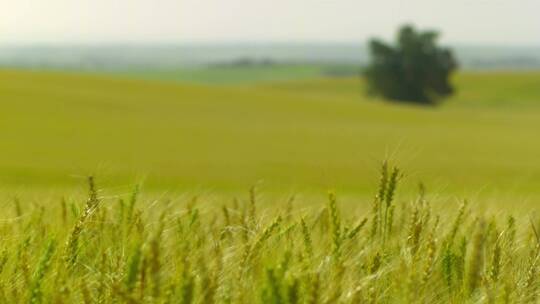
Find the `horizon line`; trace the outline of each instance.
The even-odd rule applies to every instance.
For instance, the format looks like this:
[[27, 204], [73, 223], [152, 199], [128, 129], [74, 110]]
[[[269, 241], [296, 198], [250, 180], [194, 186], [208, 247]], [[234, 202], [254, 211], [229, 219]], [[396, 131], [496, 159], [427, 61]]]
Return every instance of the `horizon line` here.
[[[278, 40], [248, 40], [226, 41], [214, 40], [216, 41], [175, 41], [171, 40], [169, 41], [93, 41], [61, 42], [46, 41], [20, 42], [0, 42], [0, 48], [11, 47], [101, 47], [122, 46], [127, 47], [131, 46], [136, 47], [157, 47], [170, 46], [179, 47], [183, 46], [187, 47], [192, 46], [220, 46], [224, 47], [243, 46], [349, 46], [362, 47], [367, 45], [368, 41], [361, 42], [355, 41], [346, 41], [298, 40], [294, 41]], [[508, 44], [497, 42], [447, 42], [443, 41], [439, 44], [443, 46], [464, 47], [486, 47], [509, 48], [540, 48], [540, 43], [536, 44], [530, 44], [518, 43]]]

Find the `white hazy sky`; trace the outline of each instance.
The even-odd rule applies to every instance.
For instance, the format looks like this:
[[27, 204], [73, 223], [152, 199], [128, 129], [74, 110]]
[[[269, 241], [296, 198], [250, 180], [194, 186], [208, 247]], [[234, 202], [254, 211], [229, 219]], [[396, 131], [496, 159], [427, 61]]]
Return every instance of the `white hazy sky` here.
[[444, 33], [444, 41], [454, 43], [494, 44], [505, 45], [540, 45], [540, 0], [0, 0], [0, 43], [112, 43], [196, 42], [362, 42], [372, 36], [392, 37], [397, 26], [406, 22], [411, 22], [419, 26], [439, 29]]

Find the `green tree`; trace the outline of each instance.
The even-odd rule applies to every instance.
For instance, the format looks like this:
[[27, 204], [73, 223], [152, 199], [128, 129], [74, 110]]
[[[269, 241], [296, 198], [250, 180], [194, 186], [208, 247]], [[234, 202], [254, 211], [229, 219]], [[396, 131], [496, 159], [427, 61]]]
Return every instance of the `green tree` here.
[[392, 100], [431, 105], [436, 104], [439, 100], [452, 94], [455, 90], [449, 82], [450, 75], [457, 67], [457, 63], [450, 49], [437, 46], [438, 33], [434, 31], [416, 31], [411, 25], [405, 25], [399, 31], [395, 47], [375, 39], [370, 41], [371, 63], [364, 72], [368, 83], [369, 93]]

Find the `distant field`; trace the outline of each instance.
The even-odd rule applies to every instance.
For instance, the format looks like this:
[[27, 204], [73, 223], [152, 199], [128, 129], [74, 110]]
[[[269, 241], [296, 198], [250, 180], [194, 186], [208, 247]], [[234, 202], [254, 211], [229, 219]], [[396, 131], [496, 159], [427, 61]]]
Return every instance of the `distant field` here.
[[316, 64], [272, 64], [268, 65], [238, 66], [236, 65], [219, 65], [203, 67], [165, 69], [131, 69], [115, 71], [116, 74], [143, 79], [173, 81], [177, 81], [185, 83], [197, 83], [218, 85], [247, 84], [282, 81], [313, 79], [333, 75], [358, 75], [361, 68], [348, 66]]
[[505, 72], [458, 74], [454, 80], [460, 92], [442, 107], [430, 109], [388, 104], [365, 96], [362, 82], [355, 78], [324, 78], [309, 70], [296, 67], [305, 77], [287, 78], [289, 71], [275, 71], [273, 76], [254, 73], [250, 81], [245, 81], [245, 72], [215, 75], [216, 83], [230, 82], [225, 86], [212, 86], [208, 74], [193, 75], [193, 84], [181, 83], [182, 78], [146, 76], [155, 80], [45, 72], [26, 72], [6, 70], [0, 72], [0, 182], [3, 188], [34, 186], [70, 187], [81, 184], [81, 176], [93, 173], [110, 185], [123, 186], [144, 178], [146, 188], [160, 190], [242, 191], [259, 181], [267, 191], [293, 192], [303, 191], [320, 193], [334, 187], [340, 191], [361, 194], [370, 193], [381, 160], [388, 157], [398, 162], [409, 174], [405, 182], [413, 185], [422, 181], [434, 192], [448, 195], [485, 196], [498, 195], [519, 200], [540, 195], [540, 144], [538, 133], [540, 129], [540, 72], [517, 73]]

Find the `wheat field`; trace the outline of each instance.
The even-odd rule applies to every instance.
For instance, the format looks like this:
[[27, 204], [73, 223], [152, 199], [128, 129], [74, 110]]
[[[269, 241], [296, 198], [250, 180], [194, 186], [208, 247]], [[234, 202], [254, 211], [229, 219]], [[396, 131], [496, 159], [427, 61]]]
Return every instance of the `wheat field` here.
[[151, 80], [104, 75], [43, 71], [0, 70], [0, 188], [10, 195], [17, 192], [23, 197], [30, 189], [57, 190], [61, 194], [80, 185], [80, 175], [98, 175], [103, 186], [125, 186], [144, 179], [146, 191], [209, 191], [219, 193], [238, 193], [262, 180], [265, 191], [282, 195], [290, 192], [323, 194], [328, 188], [335, 188], [339, 193], [370, 196], [380, 159], [393, 158], [409, 175], [404, 191], [414, 191], [417, 183], [422, 181], [434, 192], [449, 196], [487, 199], [529, 201], [540, 197], [540, 165], [537, 160], [540, 150], [537, 133], [539, 128], [540, 72], [465, 72], [456, 75], [457, 95], [436, 109], [394, 105], [365, 96], [363, 80], [356, 78], [322, 78], [264, 81], [217, 85], [184, 83], [165, 79]]
[[90, 75], [72, 73], [0, 70], [0, 138], [0, 303], [439, 303], [536, 303], [539, 299], [540, 218], [535, 213], [540, 193], [537, 132], [540, 73], [466, 72], [457, 75], [458, 94], [437, 110], [393, 105], [362, 95], [363, 81], [351, 78], [309, 78], [310, 69], [303, 69], [301, 78], [267, 80], [270, 76], [262, 72], [248, 82], [241, 71], [222, 83], [222, 73], [197, 74], [198, 82], [176, 83], [177, 75]]
[[329, 192], [326, 203], [316, 204], [291, 197], [285, 202], [260, 202], [261, 193], [254, 186], [240, 198], [208, 201], [198, 196], [170, 199], [165, 196], [148, 199], [138, 186], [129, 193], [112, 196], [104, 194], [93, 177], [88, 178], [89, 193], [85, 199], [79, 195], [67, 196], [56, 202], [41, 200], [32, 204], [15, 199], [3, 212], [0, 264], [0, 302], [7, 303], [535, 303], [538, 298], [540, 241], [537, 229], [538, 218], [513, 215], [509, 209], [496, 215], [466, 202], [443, 207], [431, 201], [425, 187], [420, 187], [415, 198], [405, 201], [399, 198], [400, 182], [404, 175], [398, 168], [385, 162], [381, 166], [379, 184], [373, 191], [372, 200], [344, 206], [335, 192]]

